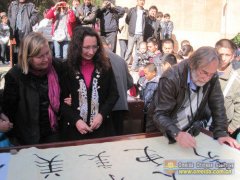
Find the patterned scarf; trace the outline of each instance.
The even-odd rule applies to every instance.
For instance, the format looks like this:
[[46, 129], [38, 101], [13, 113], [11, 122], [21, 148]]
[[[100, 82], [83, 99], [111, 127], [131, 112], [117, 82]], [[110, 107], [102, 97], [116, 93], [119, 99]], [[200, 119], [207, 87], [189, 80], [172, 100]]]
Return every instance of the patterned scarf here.
[[84, 122], [88, 122], [88, 113], [90, 113], [90, 123], [92, 122], [94, 117], [98, 114], [99, 110], [99, 99], [98, 88], [100, 88], [100, 85], [99, 87], [98, 83], [100, 76], [100, 72], [97, 70], [95, 70], [96, 77], [93, 77], [92, 83], [91, 86], [92, 87], [91, 94], [90, 111], [88, 108], [88, 99], [87, 95], [88, 95], [87, 91], [87, 87], [84, 80], [80, 78], [79, 73], [76, 77], [76, 79], [79, 79], [79, 87], [78, 91], [79, 95], [79, 106], [78, 110], [80, 111], [80, 115], [83, 119]]

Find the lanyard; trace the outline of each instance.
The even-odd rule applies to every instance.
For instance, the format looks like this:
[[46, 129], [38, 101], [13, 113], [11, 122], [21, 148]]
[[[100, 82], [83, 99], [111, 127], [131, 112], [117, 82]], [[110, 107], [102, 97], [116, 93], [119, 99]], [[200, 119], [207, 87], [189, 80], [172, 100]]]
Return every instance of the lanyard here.
[[[193, 121], [194, 119], [192, 106], [191, 97], [191, 90], [188, 84], [188, 94], [189, 102], [190, 106], [191, 118], [190, 117], [188, 114], [187, 116], [189, 123], [190, 125], [191, 123], [191, 119]], [[199, 100], [199, 89], [198, 87], [196, 91], [197, 93], [197, 105], [196, 114], [198, 111], [199, 106], [198, 108]]]

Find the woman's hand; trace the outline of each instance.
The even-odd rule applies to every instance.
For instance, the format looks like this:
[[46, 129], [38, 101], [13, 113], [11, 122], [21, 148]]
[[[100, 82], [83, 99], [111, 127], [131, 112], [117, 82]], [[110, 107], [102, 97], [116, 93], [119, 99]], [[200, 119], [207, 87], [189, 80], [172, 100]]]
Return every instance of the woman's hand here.
[[71, 106], [72, 102], [71, 94], [70, 93], [69, 97], [68, 97], [64, 99], [64, 103], [65, 103], [70, 106]]
[[89, 132], [92, 132], [92, 130], [83, 120], [79, 119], [76, 123], [76, 127], [81, 134], [85, 134]]
[[90, 123], [91, 126], [89, 127], [93, 130], [96, 130], [97, 129], [101, 126], [103, 119], [102, 115], [99, 113], [94, 117], [94, 118], [91, 124]]
[[13, 128], [13, 124], [10, 122], [8, 118], [5, 114], [1, 113], [0, 116], [0, 131], [3, 132], [7, 132]]

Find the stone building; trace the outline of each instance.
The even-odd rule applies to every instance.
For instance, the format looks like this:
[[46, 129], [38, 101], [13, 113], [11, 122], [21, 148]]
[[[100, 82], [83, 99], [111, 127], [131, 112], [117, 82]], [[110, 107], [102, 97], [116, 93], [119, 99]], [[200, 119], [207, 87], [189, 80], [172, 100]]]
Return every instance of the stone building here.
[[[184, 39], [189, 39], [194, 48], [205, 45], [214, 46], [215, 42], [221, 38], [231, 38], [235, 36], [240, 30], [240, 12], [239, 14], [240, 0], [145, 0], [145, 8], [148, 9], [151, 5], [155, 5], [158, 9], [164, 13], [168, 13], [171, 15], [171, 19], [174, 23], [174, 32], [172, 33], [176, 36], [176, 41], [180, 43]], [[131, 7], [135, 6], [137, 0], [116, 0], [116, 5]]]

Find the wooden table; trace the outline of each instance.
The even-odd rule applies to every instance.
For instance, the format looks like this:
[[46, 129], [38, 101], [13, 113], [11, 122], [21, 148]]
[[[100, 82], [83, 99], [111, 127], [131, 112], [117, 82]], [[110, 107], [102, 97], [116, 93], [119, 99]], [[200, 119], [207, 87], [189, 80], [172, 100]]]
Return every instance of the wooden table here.
[[121, 141], [133, 139], [140, 139], [154, 137], [161, 136], [161, 133], [157, 133], [144, 133], [127, 135], [117, 136], [103, 138], [99, 138], [93, 139], [83, 140], [69, 141], [53, 143], [41, 144], [29, 145], [17, 146], [9, 148], [0, 148], [0, 152], [8, 152], [11, 150], [18, 150], [31, 147], [36, 147], [40, 149], [44, 149], [49, 148], [58, 147], [75, 146], [87, 144], [101, 143], [106, 142]]
[[[117, 136], [102, 138], [91, 139], [85, 140], [67, 141], [63, 142], [51, 143], [45, 144], [27, 145], [21, 146], [17, 146], [10, 148], [0, 148], [0, 152], [8, 152], [11, 150], [19, 150], [24, 148], [35, 147], [42, 149], [57, 147], [75, 146], [87, 144], [101, 143], [106, 142], [122, 141], [126, 140], [139, 139], [155, 137], [163, 135], [159, 132], [155, 132], [157, 133], [143, 133], [127, 135]], [[212, 133], [204, 129], [202, 129], [201, 132], [212, 137]]]

